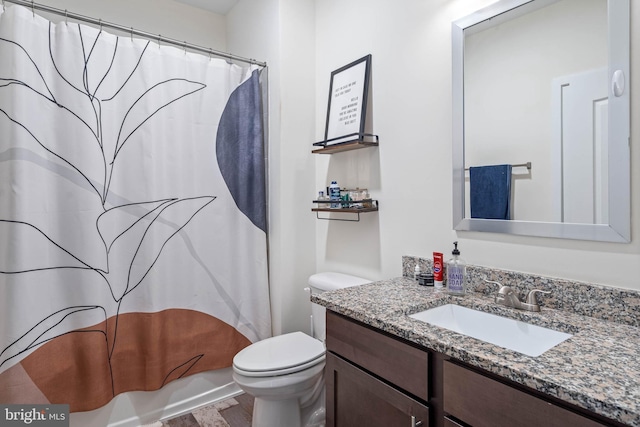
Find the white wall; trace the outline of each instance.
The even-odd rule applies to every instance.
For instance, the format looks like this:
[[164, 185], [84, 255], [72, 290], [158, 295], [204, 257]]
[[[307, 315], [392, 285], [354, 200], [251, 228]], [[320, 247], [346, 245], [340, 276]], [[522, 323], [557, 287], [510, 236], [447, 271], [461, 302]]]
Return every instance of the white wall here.
[[[361, 223], [316, 222], [317, 269], [342, 271], [377, 279], [401, 275], [401, 255], [431, 257], [433, 251], [443, 251], [448, 257], [454, 240], [459, 240], [462, 255], [469, 263], [640, 290], [640, 216], [640, 199], [636, 190], [640, 183], [640, 169], [632, 166], [632, 244], [616, 244], [513, 236], [496, 234], [452, 231], [451, 124], [451, 22], [490, 4], [492, 0], [404, 0], [400, 8], [397, 3], [384, 0], [323, 0], [316, 2], [316, 139], [323, 135], [330, 72], [368, 53], [373, 55], [373, 131], [380, 135], [380, 147], [333, 155], [328, 158], [316, 156], [316, 190], [324, 187], [329, 180], [338, 178], [340, 185], [351, 185], [350, 179], [359, 180], [366, 174], [371, 191], [380, 201], [380, 212], [364, 214]], [[631, 88], [640, 78], [640, 25], [640, 6], [632, 1]], [[638, 145], [640, 129], [633, 126], [631, 136], [632, 165], [640, 164]], [[640, 92], [632, 92], [631, 123], [640, 123]], [[366, 171], [358, 174], [350, 170]]]
[[310, 153], [314, 136], [315, 110], [314, 100], [315, 64], [315, 52], [313, 48], [315, 39], [314, 10], [315, 0], [281, 0], [280, 16], [282, 21], [280, 28], [281, 73], [280, 166], [271, 176], [278, 174], [279, 184], [279, 204], [272, 206], [272, 213], [279, 216], [280, 224], [270, 236], [279, 240], [279, 246], [272, 246], [271, 256], [278, 252], [279, 262], [271, 263], [272, 271], [280, 274], [272, 276], [271, 287], [279, 292], [280, 300], [279, 311], [271, 311], [277, 321], [281, 317], [280, 330], [274, 328], [274, 334], [284, 333], [299, 330], [310, 332], [309, 320], [310, 310], [309, 295], [303, 290], [308, 284], [308, 277], [315, 272], [315, 219], [310, 211], [310, 201], [313, 196], [314, 178], [314, 160]]

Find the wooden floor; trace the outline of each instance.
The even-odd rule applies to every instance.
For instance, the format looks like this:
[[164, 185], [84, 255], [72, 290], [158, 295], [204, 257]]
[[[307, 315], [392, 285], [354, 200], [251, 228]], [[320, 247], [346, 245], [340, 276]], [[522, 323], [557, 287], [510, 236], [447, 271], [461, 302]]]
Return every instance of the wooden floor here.
[[235, 397], [194, 411], [188, 414], [161, 422], [161, 427], [250, 427], [252, 422], [253, 402], [253, 398], [245, 393]]

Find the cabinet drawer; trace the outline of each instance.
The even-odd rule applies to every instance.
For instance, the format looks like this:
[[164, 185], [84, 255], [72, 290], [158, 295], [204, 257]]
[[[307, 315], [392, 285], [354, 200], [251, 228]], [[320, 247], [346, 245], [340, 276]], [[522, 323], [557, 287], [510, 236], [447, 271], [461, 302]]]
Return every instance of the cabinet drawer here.
[[326, 361], [327, 427], [349, 427], [356, 426], [379, 427], [429, 427], [429, 411], [428, 407], [414, 399], [361, 370], [354, 365], [328, 352]]
[[430, 398], [428, 389], [429, 379], [429, 353], [356, 323], [330, 311], [327, 311], [327, 349], [351, 361], [355, 364], [388, 381], [397, 385], [404, 390], [426, 401]]
[[605, 425], [515, 388], [445, 360], [444, 365], [444, 411], [467, 424], [476, 427], [541, 427], [565, 427], [569, 426], [592, 427], [601, 427]]

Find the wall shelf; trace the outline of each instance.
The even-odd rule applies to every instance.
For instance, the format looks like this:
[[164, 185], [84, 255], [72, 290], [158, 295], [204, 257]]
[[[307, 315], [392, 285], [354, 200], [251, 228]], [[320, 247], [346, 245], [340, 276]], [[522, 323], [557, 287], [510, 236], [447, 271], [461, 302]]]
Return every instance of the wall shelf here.
[[356, 141], [351, 141], [351, 142], [326, 146], [322, 148], [318, 149], [312, 150], [312, 153], [317, 154], [331, 154], [365, 148], [369, 147], [378, 146], [378, 142]]
[[[378, 200], [367, 199], [362, 201], [350, 202], [351, 203], [370, 203], [371, 207], [359, 207], [337, 208], [331, 208], [323, 207], [311, 208], [312, 212], [316, 212], [317, 219], [330, 220], [336, 220], [354, 222], [359, 222], [361, 213], [374, 212], [378, 211]], [[349, 219], [326, 217], [322, 217], [318, 214], [321, 212], [332, 213], [355, 214], [358, 219]], [[331, 202], [324, 200], [314, 200], [313, 203], [320, 204], [326, 204]]]
[[336, 138], [314, 143], [313, 146], [322, 147], [312, 150], [312, 153], [317, 154], [331, 154], [370, 147], [374, 147], [379, 145], [379, 139], [378, 135], [368, 134], [352, 134], [345, 137], [353, 136], [357, 136], [357, 139], [349, 141], [332, 144], [328, 144], [333, 141], [346, 138], [344, 137]]
[[[347, 135], [314, 143], [313, 146], [321, 147], [311, 151], [315, 154], [331, 154], [359, 149], [370, 147], [375, 147], [379, 145], [379, 139], [378, 135], [359, 132]], [[313, 200], [313, 203], [318, 204], [318, 207], [312, 208], [312, 212], [316, 212], [317, 219], [346, 221], [359, 222], [361, 213], [374, 212], [378, 211], [378, 200], [367, 199], [348, 202], [352, 204], [356, 203], [366, 205], [361, 207], [344, 207], [338, 208], [320, 207], [332, 203], [328, 200]], [[326, 217], [321, 217], [320, 212], [331, 214], [332, 213], [350, 214], [355, 215], [356, 219], [348, 219], [331, 217], [330, 215]], [[335, 141], [343, 140], [354, 136], [353, 140], [335, 143]]]

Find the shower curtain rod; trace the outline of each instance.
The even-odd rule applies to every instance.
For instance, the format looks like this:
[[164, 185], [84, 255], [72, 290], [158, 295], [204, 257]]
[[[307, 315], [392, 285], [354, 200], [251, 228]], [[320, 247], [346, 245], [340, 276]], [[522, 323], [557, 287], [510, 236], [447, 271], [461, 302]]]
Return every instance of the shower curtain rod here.
[[235, 61], [238, 61], [263, 67], [267, 66], [266, 62], [257, 61], [253, 59], [247, 58], [189, 43], [185, 41], [180, 41], [173, 39], [134, 29], [133, 27], [127, 27], [117, 24], [89, 17], [44, 5], [25, 0], [2, 0], [2, 5], [4, 9], [5, 2], [17, 4], [32, 9], [32, 11], [38, 10], [66, 17], [65, 20], [69, 18], [99, 26], [102, 28], [110, 28], [138, 36], [157, 41], [159, 43], [164, 43], [205, 54], [213, 55]]

